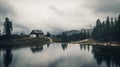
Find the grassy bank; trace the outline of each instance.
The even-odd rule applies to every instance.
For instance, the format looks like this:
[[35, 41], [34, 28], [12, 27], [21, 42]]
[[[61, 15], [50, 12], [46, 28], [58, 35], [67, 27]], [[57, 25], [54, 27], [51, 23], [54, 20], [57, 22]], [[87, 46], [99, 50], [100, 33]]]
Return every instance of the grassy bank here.
[[22, 39], [15, 39], [10, 41], [4, 40], [0, 41], [0, 46], [6, 46], [10, 45], [15, 46], [13, 45], [17, 46], [28, 45], [44, 45], [42, 44], [46, 43], [50, 41], [46, 38], [24, 38]]
[[62, 42], [62, 39], [60, 38], [56, 38], [52, 37], [53, 42], [58, 42], [56, 43]]

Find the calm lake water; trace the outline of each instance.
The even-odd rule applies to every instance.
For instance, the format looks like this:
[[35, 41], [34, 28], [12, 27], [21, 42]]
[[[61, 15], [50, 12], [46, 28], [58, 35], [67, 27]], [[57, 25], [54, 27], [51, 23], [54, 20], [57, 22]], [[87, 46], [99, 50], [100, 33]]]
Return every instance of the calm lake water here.
[[0, 67], [120, 67], [120, 47], [103, 46], [95, 46], [79, 44], [64, 44], [58, 43], [54, 43], [52, 44], [46, 44], [42, 46], [36, 46], [20, 47], [12, 47], [0, 48]]

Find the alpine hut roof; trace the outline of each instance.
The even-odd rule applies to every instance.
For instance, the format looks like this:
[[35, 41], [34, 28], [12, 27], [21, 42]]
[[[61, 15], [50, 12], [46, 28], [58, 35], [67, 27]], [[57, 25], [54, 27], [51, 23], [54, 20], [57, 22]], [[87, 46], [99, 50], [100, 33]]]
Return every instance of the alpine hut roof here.
[[43, 34], [43, 31], [41, 30], [31, 30], [33, 31], [29, 34]]

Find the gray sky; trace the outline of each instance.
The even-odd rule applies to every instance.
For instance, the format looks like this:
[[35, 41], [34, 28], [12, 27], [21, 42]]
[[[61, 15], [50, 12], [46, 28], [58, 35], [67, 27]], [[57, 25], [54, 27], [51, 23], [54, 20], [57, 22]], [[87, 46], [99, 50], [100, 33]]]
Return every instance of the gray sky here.
[[85, 28], [89, 26], [90, 24], [93, 25], [94, 25], [97, 18], [99, 18], [103, 20], [105, 20], [106, 16], [115, 17], [119, 14], [120, 10], [120, 0], [0, 0], [0, 24], [2, 24], [4, 20], [5, 17], [9, 17], [13, 22], [14, 26], [14, 32], [20, 32], [18, 31], [26, 32], [30, 31], [33, 29], [40, 29], [44, 31], [44, 32], [48, 31], [57, 33], [63, 31], [77, 29], [75, 30], [80, 30], [81, 28]]

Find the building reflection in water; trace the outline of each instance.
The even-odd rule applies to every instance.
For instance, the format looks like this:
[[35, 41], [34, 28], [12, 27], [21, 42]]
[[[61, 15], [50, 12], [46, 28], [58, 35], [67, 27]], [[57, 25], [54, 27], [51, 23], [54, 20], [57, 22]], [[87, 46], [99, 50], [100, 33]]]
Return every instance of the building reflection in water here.
[[43, 45], [39, 45], [41, 46], [35, 46], [31, 47], [32, 54], [33, 53], [39, 52], [43, 51]]
[[97, 46], [99, 45], [95, 46], [97, 45], [93, 45], [92, 54], [93, 52], [94, 57], [96, 60], [99, 66], [100, 64], [101, 66], [102, 62], [105, 62], [107, 66], [108, 67], [120, 67], [120, 47], [116, 46], [117, 47], [113, 46], [115, 47], [111, 46], [99, 46], [101, 45]]
[[6, 48], [5, 50], [4, 59], [4, 63], [5, 67], [9, 67], [9, 66], [12, 62], [13, 55], [11, 51], [11, 48]]
[[50, 45], [50, 43], [47, 43], [47, 47], [51, 46]]
[[67, 49], [68, 43], [62, 43], [61, 47], [62, 47], [63, 50]]

